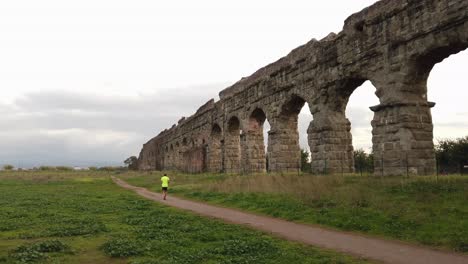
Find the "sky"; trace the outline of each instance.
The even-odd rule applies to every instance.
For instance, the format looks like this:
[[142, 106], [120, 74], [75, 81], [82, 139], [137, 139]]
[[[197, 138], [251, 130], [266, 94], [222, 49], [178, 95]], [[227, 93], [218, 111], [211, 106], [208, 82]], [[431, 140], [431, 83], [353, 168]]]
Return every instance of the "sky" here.
[[[142, 144], [184, 116], [192, 115], [198, 107], [212, 98], [218, 99], [218, 92], [260, 68], [286, 55], [293, 49], [314, 38], [320, 39], [332, 32], [339, 32], [348, 16], [372, 4], [376, 0], [280, 1], [235, 1], [201, 0], [196, 1], [100, 0], [65, 1], [60, 0], [0, 1], [0, 164], [11, 164], [18, 167], [28, 167], [44, 165], [91, 166], [120, 165], [125, 158], [138, 154]], [[429, 100], [437, 102], [433, 112], [436, 139], [460, 137], [468, 134], [468, 107], [465, 102], [468, 97], [466, 69], [468, 65], [467, 52], [451, 57], [434, 68], [428, 84]], [[351, 121], [355, 148], [370, 150], [372, 113], [367, 107], [378, 104], [372, 85], [366, 83], [353, 94], [347, 109], [347, 114]], [[302, 147], [307, 148], [307, 127], [312, 117], [305, 107], [300, 116], [299, 129]]]

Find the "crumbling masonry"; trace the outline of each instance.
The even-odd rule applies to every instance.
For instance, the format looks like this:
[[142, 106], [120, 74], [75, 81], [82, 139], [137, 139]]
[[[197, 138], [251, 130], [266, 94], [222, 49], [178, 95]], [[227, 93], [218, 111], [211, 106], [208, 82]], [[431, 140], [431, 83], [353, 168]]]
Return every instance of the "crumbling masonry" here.
[[[220, 92], [220, 101], [210, 100], [191, 117], [181, 119], [178, 124], [162, 132], [144, 145], [139, 157], [139, 170], [179, 170], [187, 172], [225, 172], [230, 173], [263, 172], [267, 169], [274, 172], [297, 171], [300, 166], [300, 151], [297, 128], [298, 114], [303, 105], [308, 102], [313, 118], [308, 130], [308, 140], [311, 150], [312, 167], [317, 173], [328, 172], [354, 172], [353, 150], [350, 123], [345, 115], [346, 106], [352, 92], [368, 79], [374, 86], [381, 104], [370, 108], [374, 112], [373, 125], [373, 148], [375, 156], [375, 170], [386, 175], [413, 174], [430, 174], [435, 172], [435, 156], [433, 148], [433, 129], [431, 109], [435, 104], [427, 100], [427, 80], [433, 66], [449, 56], [468, 48], [468, 0], [383, 0], [346, 19], [342, 33], [332, 34], [320, 41], [314, 40], [294, 50], [287, 56], [261, 69]], [[266, 154], [263, 136], [263, 124], [267, 119], [271, 126]]]

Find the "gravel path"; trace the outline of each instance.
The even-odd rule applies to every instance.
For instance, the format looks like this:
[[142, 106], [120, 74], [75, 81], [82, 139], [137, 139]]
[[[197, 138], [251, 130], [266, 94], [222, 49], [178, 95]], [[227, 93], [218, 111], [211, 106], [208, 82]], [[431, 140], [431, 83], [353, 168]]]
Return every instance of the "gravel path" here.
[[374, 238], [356, 234], [336, 231], [310, 225], [294, 223], [265, 216], [261, 216], [232, 209], [214, 206], [182, 199], [171, 196], [168, 196], [168, 200], [163, 200], [161, 194], [152, 192], [144, 188], [132, 186], [120, 179], [112, 177], [115, 183], [124, 188], [129, 189], [146, 198], [163, 204], [191, 211], [201, 215], [220, 219], [232, 223], [246, 225], [252, 228], [264, 231], [286, 239], [333, 250], [385, 263], [389, 263], [434, 264], [468, 264], [468, 256], [454, 253], [439, 251], [428, 248], [406, 244], [402, 242]]

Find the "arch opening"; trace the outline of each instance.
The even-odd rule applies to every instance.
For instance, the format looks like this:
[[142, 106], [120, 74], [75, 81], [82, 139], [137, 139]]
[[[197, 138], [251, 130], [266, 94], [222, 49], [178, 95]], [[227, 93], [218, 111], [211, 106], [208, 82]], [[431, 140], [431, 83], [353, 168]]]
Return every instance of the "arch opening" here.
[[427, 80], [427, 99], [436, 103], [435, 107], [431, 109], [432, 122], [433, 126], [433, 142], [436, 147], [436, 168], [438, 172], [443, 174], [454, 173], [463, 173], [464, 166], [468, 165], [468, 158], [455, 158], [455, 156], [449, 154], [448, 148], [441, 148], [437, 146], [444, 141], [455, 142], [468, 136], [468, 106], [465, 101], [468, 96], [468, 90], [463, 88], [468, 82], [468, 75], [465, 73], [468, 66], [468, 49], [446, 57], [432, 67]]
[[308, 130], [312, 121], [313, 121], [313, 117], [311, 113], [309, 104], [306, 101], [298, 115], [298, 133], [299, 137], [300, 157], [300, 168], [302, 172], [307, 173], [311, 173], [312, 171], [311, 154], [311, 150], [309, 145], [309, 141]]
[[345, 115], [350, 125], [350, 132], [351, 136], [350, 141], [352, 148], [352, 159], [355, 173], [364, 174], [372, 174], [374, 171], [373, 131], [372, 122], [374, 118], [374, 112], [370, 111], [370, 107], [380, 104], [379, 98], [376, 95], [376, 87], [369, 81], [360, 81], [349, 87], [350, 92], [346, 100], [345, 109]]

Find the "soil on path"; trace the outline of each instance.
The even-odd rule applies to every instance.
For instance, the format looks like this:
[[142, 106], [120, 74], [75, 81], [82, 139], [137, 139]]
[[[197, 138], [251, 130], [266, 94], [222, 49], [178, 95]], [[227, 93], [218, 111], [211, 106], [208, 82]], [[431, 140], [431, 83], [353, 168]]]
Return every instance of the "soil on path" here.
[[163, 204], [191, 211], [201, 215], [217, 218], [232, 223], [246, 225], [253, 228], [267, 232], [286, 239], [333, 250], [385, 263], [394, 263], [401, 264], [405, 263], [418, 264], [468, 264], [468, 256], [411, 245], [400, 242], [368, 237], [356, 234], [336, 231], [310, 225], [295, 223], [269, 217], [252, 214], [233, 209], [226, 208], [209, 205], [203, 203], [185, 200], [171, 196], [167, 200], [163, 200], [161, 194], [155, 193], [143, 188], [133, 186], [120, 179], [112, 177], [115, 183], [124, 188], [129, 189], [146, 198]]

